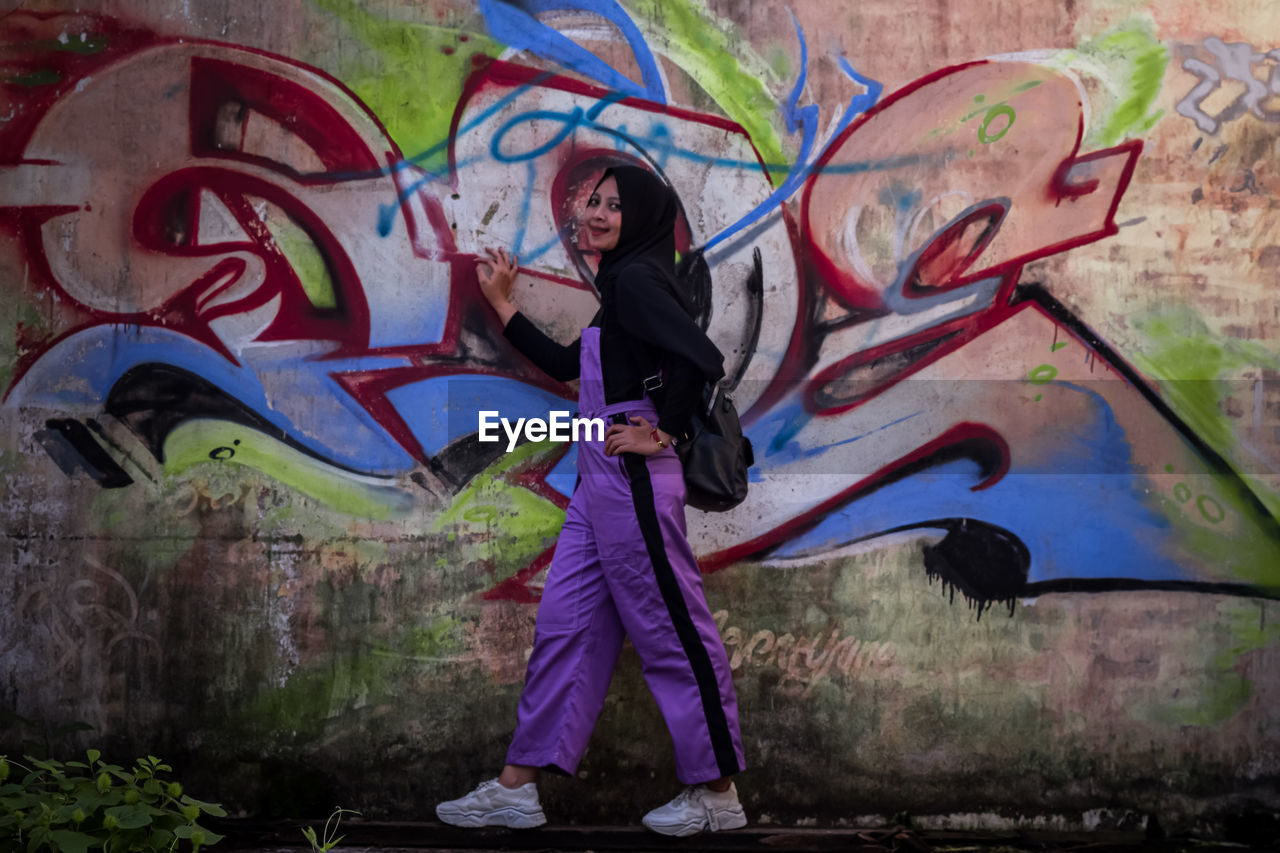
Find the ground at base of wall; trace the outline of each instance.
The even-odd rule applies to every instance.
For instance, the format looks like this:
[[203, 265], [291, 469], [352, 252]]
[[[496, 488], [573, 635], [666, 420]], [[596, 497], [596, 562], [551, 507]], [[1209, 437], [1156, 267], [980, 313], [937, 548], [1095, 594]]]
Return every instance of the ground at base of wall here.
[[[864, 853], [1009, 853], [1016, 851], [1087, 851], [1091, 853], [1208, 853], [1212, 851], [1280, 850], [1280, 838], [1259, 838], [1248, 842], [1207, 840], [1188, 836], [1151, 839], [1141, 832], [1059, 832], [1037, 831], [1011, 832], [911, 831], [901, 827], [820, 829], [759, 826], [683, 839], [661, 838], [639, 827], [588, 827], [548, 825], [535, 830], [459, 829], [434, 823], [384, 822], [344, 822], [339, 853], [375, 850], [385, 853], [414, 850], [455, 851], [535, 850], [540, 851], [648, 851], [658, 849], [708, 850], [729, 853], [736, 851], [860, 851]], [[309, 846], [300, 830], [307, 822], [275, 821], [227, 821], [217, 829], [227, 835], [217, 848], [218, 853], [292, 853]]]

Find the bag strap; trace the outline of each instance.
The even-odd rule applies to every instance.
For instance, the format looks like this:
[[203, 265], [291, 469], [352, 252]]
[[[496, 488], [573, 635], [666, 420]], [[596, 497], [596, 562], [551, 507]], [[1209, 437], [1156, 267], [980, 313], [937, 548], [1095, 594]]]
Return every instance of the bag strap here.
[[633, 361], [639, 368], [643, 375], [642, 384], [644, 390], [654, 401], [661, 408], [662, 397], [658, 392], [663, 391], [663, 383], [660, 368], [656, 365], [651, 348], [646, 342], [633, 335], [622, 330]]
[[[648, 343], [632, 335], [626, 334], [634, 362], [639, 365], [644, 376], [642, 383], [645, 391], [654, 401], [660, 409], [663, 401], [663, 383], [660, 366], [655, 363], [652, 347]], [[699, 414], [704, 418], [708, 416], [714, 404], [719, 388], [717, 383], [705, 381], [702, 404]], [[668, 289], [673, 288], [673, 284], [665, 275], [660, 278]], [[649, 264], [648, 259], [639, 259], [638, 263]]]

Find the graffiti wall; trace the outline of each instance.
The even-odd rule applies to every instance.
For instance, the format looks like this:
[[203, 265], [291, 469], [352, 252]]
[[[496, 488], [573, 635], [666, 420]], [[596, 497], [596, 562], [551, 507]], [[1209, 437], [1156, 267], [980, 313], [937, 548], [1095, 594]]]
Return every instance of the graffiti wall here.
[[[0, 699], [6, 748], [74, 726], [59, 743], [164, 755], [241, 814], [324, 814], [334, 803], [416, 820], [502, 764], [542, 586], [576, 476], [572, 442], [481, 442], [480, 412], [527, 419], [574, 406], [576, 387], [550, 379], [511, 347], [477, 289], [475, 258], [500, 245], [521, 257], [515, 300], [548, 333], [568, 343], [596, 311], [595, 261], [577, 227], [587, 194], [607, 165], [635, 162], [657, 172], [680, 196], [679, 272], [707, 332], [726, 354], [727, 380], [756, 451], [749, 499], [730, 513], [688, 512], [689, 532], [734, 670], [750, 767], [739, 782], [749, 813], [764, 823], [914, 820], [936, 826], [1217, 826], [1233, 815], [1280, 811], [1280, 383], [1280, 13], [1265, 4], [1073, 2], [1034, 14], [1019, 4], [818, 1], [742, 4], [694, 0], [338, 0], [94, 3], [49, 0], [0, 16], [0, 449], [5, 557], [0, 566]], [[544, 798], [563, 821], [632, 820], [635, 784], [675, 785], [665, 731], [628, 647], [579, 780], [549, 780]]]

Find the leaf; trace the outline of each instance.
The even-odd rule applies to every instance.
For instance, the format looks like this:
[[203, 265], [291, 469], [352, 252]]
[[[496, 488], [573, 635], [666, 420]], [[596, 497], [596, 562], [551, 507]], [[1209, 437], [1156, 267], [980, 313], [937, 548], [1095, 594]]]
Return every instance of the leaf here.
[[180, 826], [174, 829], [174, 835], [180, 838], [190, 838], [192, 834], [198, 832], [203, 833], [204, 837], [204, 844], [208, 845], [215, 844], [225, 837], [215, 833], [197, 824], [192, 823], [184, 826]]
[[94, 749], [90, 749], [85, 752], [90, 764], [96, 763], [101, 757], [101, 751]]
[[28, 853], [33, 853], [48, 840], [52, 833], [47, 827], [42, 827], [38, 826], [31, 829], [29, 836], [29, 841], [27, 847]]
[[54, 824], [66, 824], [73, 822], [73, 815], [78, 807], [74, 802], [61, 804], [56, 810], [52, 819]]
[[86, 853], [90, 845], [94, 844], [98, 841], [92, 836], [72, 830], [61, 829], [51, 832], [51, 839], [61, 853]]
[[108, 805], [118, 803], [118, 798], [112, 796], [99, 794], [95, 789], [89, 789], [75, 798], [73, 806], [84, 810], [87, 814], [91, 814], [101, 808]]
[[219, 804], [205, 802], [194, 798], [189, 795], [184, 794], [179, 802], [186, 804], [193, 804], [198, 806], [201, 810], [210, 815], [216, 817], [226, 817], [226, 812]]
[[140, 804], [116, 806], [106, 809], [106, 813], [116, 818], [121, 829], [135, 829], [145, 827], [151, 824], [152, 820], [151, 810]]

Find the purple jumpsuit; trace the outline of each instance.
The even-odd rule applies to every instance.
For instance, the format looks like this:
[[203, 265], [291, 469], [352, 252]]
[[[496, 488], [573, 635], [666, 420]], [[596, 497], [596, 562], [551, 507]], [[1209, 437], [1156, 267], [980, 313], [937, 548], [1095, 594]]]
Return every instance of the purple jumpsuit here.
[[[534, 646], [518, 711], [517, 727], [506, 759], [508, 764], [555, 768], [574, 774], [602, 707], [624, 637], [629, 636], [642, 661], [643, 674], [670, 731], [674, 744], [678, 778], [688, 784], [710, 781], [744, 769], [735, 695], [727, 655], [705, 599], [700, 572], [687, 539], [684, 504], [685, 490], [680, 460], [670, 447], [648, 458], [635, 453], [605, 456], [603, 440], [579, 442], [578, 479], [551, 565], [537, 617]], [[637, 414], [656, 424], [658, 415], [650, 399], [605, 405], [597, 327], [582, 331], [579, 415], [621, 424]]]

